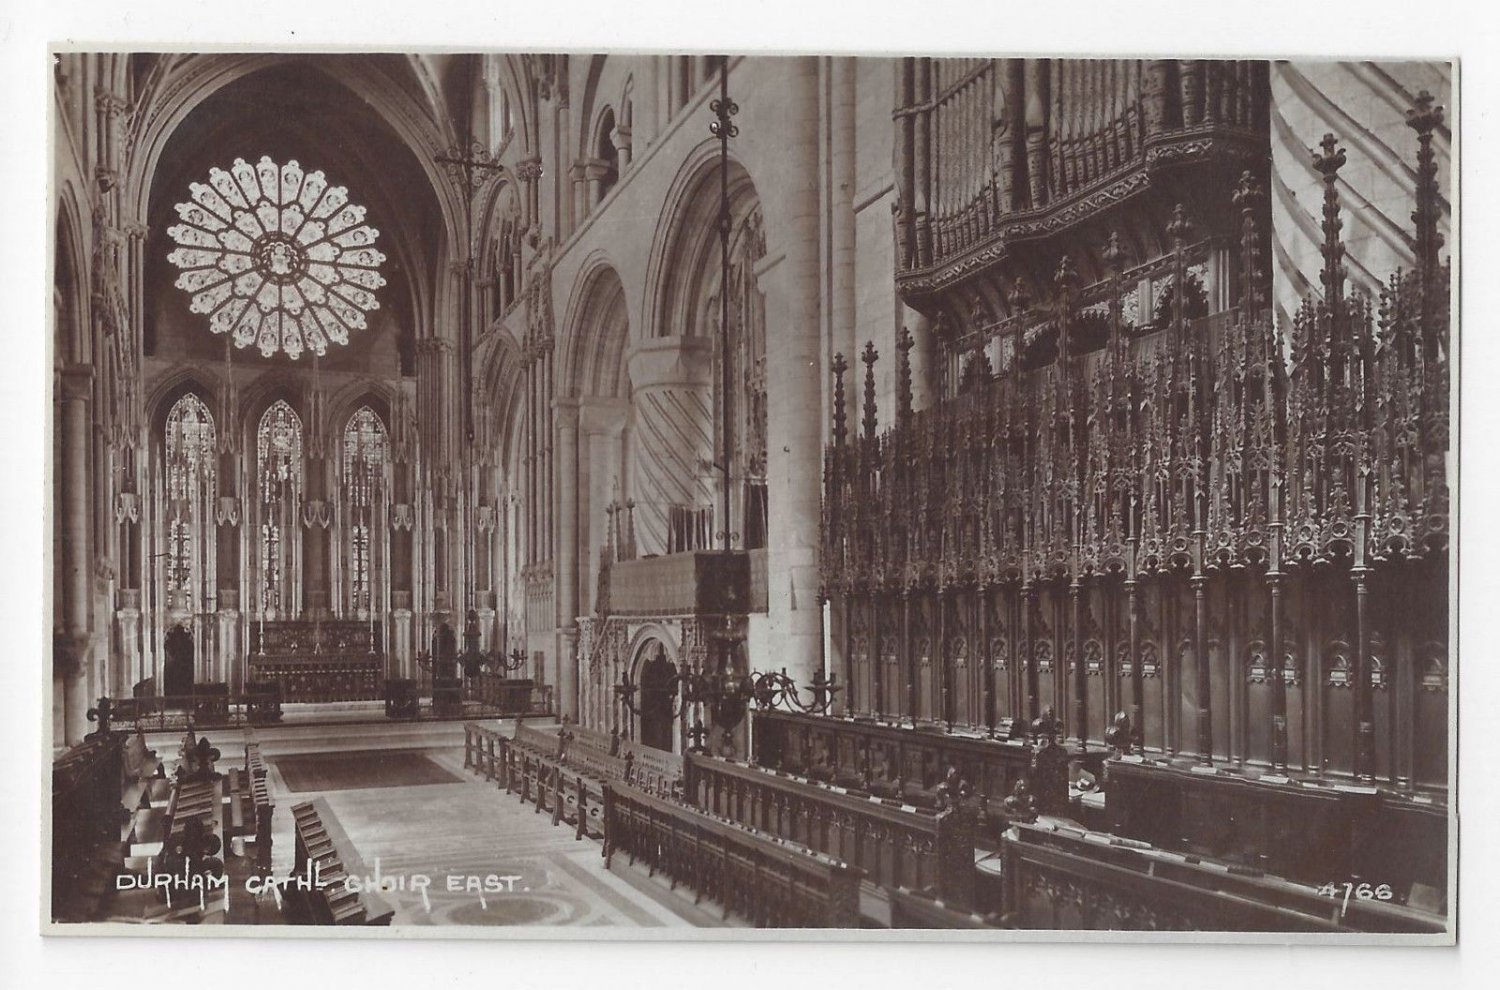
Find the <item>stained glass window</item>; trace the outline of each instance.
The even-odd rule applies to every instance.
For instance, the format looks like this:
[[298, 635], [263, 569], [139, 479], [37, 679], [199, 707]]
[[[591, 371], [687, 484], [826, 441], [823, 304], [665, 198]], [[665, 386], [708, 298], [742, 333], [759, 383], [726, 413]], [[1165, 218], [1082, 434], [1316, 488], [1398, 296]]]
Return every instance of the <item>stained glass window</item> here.
[[175, 403], [168, 415], [165, 432], [165, 490], [167, 525], [166, 578], [167, 591], [174, 604], [191, 611], [197, 603], [195, 592], [201, 580], [205, 580], [210, 570], [206, 556], [209, 550], [206, 539], [207, 511], [214, 494], [216, 471], [216, 435], [212, 415], [197, 394], [188, 393]]
[[262, 612], [272, 614], [294, 611], [297, 543], [297, 514], [300, 506], [303, 471], [302, 427], [299, 417], [285, 400], [276, 400], [261, 417], [257, 433], [257, 454], [261, 545], [260, 560], [262, 579]]
[[295, 360], [305, 349], [322, 356], [330, 343], [347, 344], [350, 331], [366, 329], [366, 313], [379, 307], [373, 291], [386, 284], [378, 269], [386, 257], [373, 247], [379, 231], [365, 223], [366, 208], [350, 203], [346, 187], [330, 185], [322, 171], [305, 172], [295, 159], [280, 166], [264, 155], [254, 167], [238, 158], [229, 170], [211, 168], [208, 183], [191, 183], [190, 200], [175, 207], [182, 222], [167, 229], [178, 246], [167, 258], [182, 271], [175, 284], [192, 295], [191, 312], [207, 315], [211, 332], [231, 335], [237, 347], [257, 346], [266, 357], [280, 350]]
[[366, 406], [359, 409], [349, 420], [344, 431], [342, 467], [348, 520], [347, 572], [351, 608], [365, 616], [370, 612], [373, 603], [372, 566], [373, 531], [377, 522], [382, 519], [385, 470], [390, 448], [385, 426], [373, 410]]

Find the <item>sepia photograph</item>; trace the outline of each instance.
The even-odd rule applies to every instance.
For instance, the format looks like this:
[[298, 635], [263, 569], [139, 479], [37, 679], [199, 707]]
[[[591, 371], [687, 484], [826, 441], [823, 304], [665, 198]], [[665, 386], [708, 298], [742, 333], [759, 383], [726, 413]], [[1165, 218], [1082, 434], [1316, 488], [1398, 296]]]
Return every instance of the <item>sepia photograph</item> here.
[[1089, 58], [1090, 45], [1017, 57], [913, 51], [866, 55], [490, 49], [333, 50], [51, 44], [47, 338], [45, 531], [50, 664], [45, 666], [41, 929], [45, 934], [778, 939], [814, 928], [853, 938], [1274, 940], [1453, 945], [1457, 934], [1457, 59], [1161, 51]]

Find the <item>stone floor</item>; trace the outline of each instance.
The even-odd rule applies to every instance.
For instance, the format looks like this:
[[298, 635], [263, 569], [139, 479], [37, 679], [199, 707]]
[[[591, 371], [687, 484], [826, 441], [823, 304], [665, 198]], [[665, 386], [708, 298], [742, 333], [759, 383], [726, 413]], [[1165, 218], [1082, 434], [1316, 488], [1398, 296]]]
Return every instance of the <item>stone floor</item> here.
[[421, 749], [423, 754], [460, 778], [462, 782], [291, 792], [270, 759], [277, 808], [273, 843], [275, 874], [291, 872], [294, 845], [291, 805], [319, 798], [334, 820], [329, 831], [342, 831], [360, 860], [345, 863], [351, 874], [371, 878], [378, 876], [405, 887], [380, 894], [395, 910], [395, 925], [680, 927], [723, 924], [716, 914], [695, 908], [687, 897], [616, 863], [613, 872], [604, 868], [599, 842], [575, 839], [572, 829], [552, 826], [550, 818], [463, 769], [461, 749]]

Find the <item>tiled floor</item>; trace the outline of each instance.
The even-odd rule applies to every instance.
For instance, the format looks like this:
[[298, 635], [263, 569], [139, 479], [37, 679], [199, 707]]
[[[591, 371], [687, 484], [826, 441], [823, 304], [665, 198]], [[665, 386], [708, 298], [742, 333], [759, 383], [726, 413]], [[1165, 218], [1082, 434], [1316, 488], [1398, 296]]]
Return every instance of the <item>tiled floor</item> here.
[[455, 774], [463, 782], [291, 793], [272, 765], [277, 805], [273, 846], [276, 873], [283, 876], [292, 870], [293, 844], [291, 805], [321, 797], [360, 859], [345, 865], [354, 875], [388, 878], [407, 887], [380, 894], [395, 908], [395, 925], [687, 927], [702, 919], [674, 895], [609, 872], [604, 867], [597, 841], [575, 839], [572, 829], [552, 826], [550, 818], [463, 769], [461, 752], [428, 749], [422, 753]]

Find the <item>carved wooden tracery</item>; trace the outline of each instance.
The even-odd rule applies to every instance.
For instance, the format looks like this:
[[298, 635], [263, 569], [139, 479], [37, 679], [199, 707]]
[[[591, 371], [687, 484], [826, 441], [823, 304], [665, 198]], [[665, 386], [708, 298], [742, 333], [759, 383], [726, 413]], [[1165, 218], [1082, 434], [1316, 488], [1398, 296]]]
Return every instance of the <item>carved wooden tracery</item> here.
[[[1269, 212], [1254, 175], [1246, 171], [1232, 197], [1238, 235], [1220, 264], [1231, 263], [1236, 306], [1202, 314], [1189, 292], [1156, 295], [1158, 317], [1145, 326], [1127, 323], [1123, 250], [1114, 237], [1097, 252], [1110, 274], [1086, 294], [1067, 255], [1055, 272], [1043, 323], [1027, 308], [1010, 338], [1022, 360], [992, 363], [987, 350], [968, 351], [977, 367], [927, 409], [913, 409], [910, 334], [898, 339], [894, 419], [882, 432], [875, 400], [877, 349], [864, 348], [862, 422], [852, 432], [847, 421], [846, 361], [836, 359], [832, 438], [826, 452], [822, 566], [825, 592], [875, 648], [850, 653], [851, 710], [978, 726], [1053, 706], [1071, 736], [1099, 740], [1116, 710], [1128, 710], [1137, 742], [1165, 751], [1425, 784], [1445, 783], [1444, 725], [1426, 724], [1398, 747], [1376, 744], [1376, 722], [1393, 732], [1390, 712], [1436, 721], [1416, 695], [1446, 689], [1449, 265], [1438, 258], [1436, 174], [1429, 139], [1442, 114], [1425, 95], [1408, 118], [1419, 139], [1415, 271], [1395, 273], [1374, 302], [1346, 289], [1337, 177], [1344, 158], [1330, 135], [1313, 160], [1324, 177], [1322, 293], [1308, 298], [1284, 333], [1272, 322], [1263, 263]], [[1167, 228], [1172, 250], [1148, 266], [1167, 287], [1194, 284], [1193, 219], [1179, 206]], [[901, 256], [917, 278], [933, 280], [938, 248], [966, 235], [910, 222]], [[951, 645], [960, 641], [985, 674], [976, 685]], [[1046, 361], [1031, 354], [1027, 334], [1053, 337]], [[1350, 687], [1348, 703], [1325, 700], [1329, 683]], [[974, 345], [939, 333], [940, 351]], [[931, 652], [918, 645], [932, 636], [951, 647]]]

